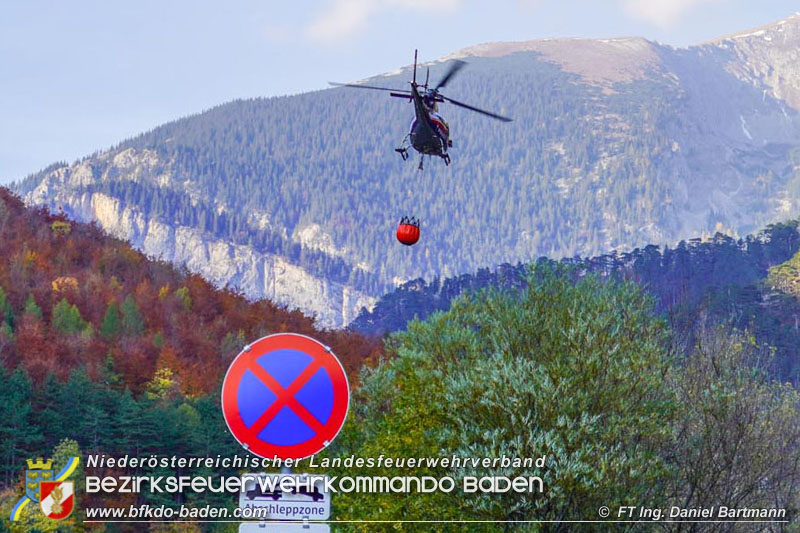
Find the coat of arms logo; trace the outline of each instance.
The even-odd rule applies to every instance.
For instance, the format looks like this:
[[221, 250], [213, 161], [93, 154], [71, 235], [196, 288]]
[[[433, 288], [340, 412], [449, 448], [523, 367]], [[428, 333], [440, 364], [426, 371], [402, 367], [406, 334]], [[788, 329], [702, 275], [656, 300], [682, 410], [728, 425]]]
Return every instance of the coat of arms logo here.
[[17, 503], [12, 510], [10, 520], [15, 521], [20, 520], [24, 508], [31, 502], [38, 502], [44, 515], [55, 520], [60, 520], [70, 515], [74, 508], [74, 483], [66, 480], [75, 470], [79, 462], [79, 457], [69, 457], [66, 464], [58, 473], [54, 473], [52, 467], [53, 463], [52, 459], [45, 460], [41, 458], [28, 459], [25, 474], [25, 495]]
[[53, 477], [53, 472], [51, 468], [52, 464], [52, 460], [45, 461], [40, 457], [35, 460], [27, 459], [28, 468], [25, 473], [25, 482], [26, 496], [34, 502], [40, 502], [40, 483], [43, 481], [52, 481]]
[[74, 497], [73, 499], [74, 487], [73, 482], [69, 481], [55, 482], [41, 482], [41, 495], [40, 506], [44, 514], [49, 518], [57, 520], [63, 519], [70, 515], [73, 509]]

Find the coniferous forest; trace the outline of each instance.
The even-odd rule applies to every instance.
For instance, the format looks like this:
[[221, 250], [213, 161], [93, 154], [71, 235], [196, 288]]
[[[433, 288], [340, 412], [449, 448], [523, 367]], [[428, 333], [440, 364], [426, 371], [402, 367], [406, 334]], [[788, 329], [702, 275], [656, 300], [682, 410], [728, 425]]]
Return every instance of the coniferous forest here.
[[[686, 335], [681, 342], [689, 348], [692, 344], [692, 333], [698, 326], [724, 324], [752, 333], [758, 341], [774, 348], [773, 372], [782, 379], [800, 383], [800, 238], [797, 221], [771, 225], [759, 233], [738, 240], [721, 234], [705, 239], [682, 241], [675, 247], [650, 246], [627, 253], [615, 253], [584, 259], [576, 258], [559, 261], [576, 280], [590, 273], [606, 278], [634, 281], [654, 297], [656, 309], [668, 319], [675, 331]], [[526, 284], [528, 265], [502, 265], [493, 270], [482, 269], [475, 273], [427, 282], [421, 279], [410, 281], [380, 299], [371, 313], [364, 310], [350, 326], [352, 330], [372, 335], [402, 330], [413, 318], [423, 320], [434, 312], [448, 309], [452, 301], [462, 294], [490, 288], [519, 288]], [[542, 257], [538, 264], [556, 263]]]

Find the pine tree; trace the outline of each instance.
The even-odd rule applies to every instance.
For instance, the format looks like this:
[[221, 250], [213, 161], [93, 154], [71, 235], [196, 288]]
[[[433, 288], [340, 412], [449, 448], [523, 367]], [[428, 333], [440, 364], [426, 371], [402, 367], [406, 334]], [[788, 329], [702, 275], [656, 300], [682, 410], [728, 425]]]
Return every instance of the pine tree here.
[[142, 407], [133, 397], [130, 390], [127, 387], [119, 396], [116, 414], [111, 420], [114, 438], [117, 449], [122, 450], [126, 450], [135, 455], [139, 455], [146, 442], [145, 437], [142, 418]]
[[162, 349], [164, 346], [164, 337], [162, 332], [158, 331], [153, 337], [153, 341], [152, 339], [153, 345], [157, 348]]
[[100, 332], [101, 336], [107, 339], [111, 339], [117, 336], [120, 331], [120, 324], [119, 307], [116, 302], [112, 301], [108, 306], [102, 322]]
[[0, 352], [2, 352], [3, 347], [9, 344], [13, 339], [14, 319], [13, 310], [10, 303], [7, 299], [4, 290], [0, 286]]
[[83, 319], [79, 311], [75, 305], [68, 302], [65, 297], [53, 308], [52, 325], [57, 332], [71, 334], [79, 333], [87, 329], [88, 325]]
[[100, 389], [91, 380], [83, 368], [70, 373], [69, 379], [64, 386], [64, 394], [68, 396], [69, 401], [62, 401], [61, 405], [67, 405], [61, 411], [61, 417], [65, 428], [71, 428], [78, 437], [80, 442], [92, 449], [98, 449], [110, 440], [109, 420], [116, 405], [117, 392], [109, 389]]
[[128, 295], [123, 302], [121, 306], [122, 322], [122, 329], [124, 334], [130, 336], [137, 336], [142, 334], [144, 330], [144, 320], [138, 307], [135, 301], [131, 295]]
[[13, 330], [14, 324], [14, 313], [11, 304], [8, 300], [4, 290], [0, 286], [0, 329], [6, 331], [10, 334]]
[[102, 369], [102, 381], [105, 385], [113, 387], [119, 385], [122, 381], [122, 377], [116, 370], [116, 366], [113, 354], [110, 349], [106, 355], [105, 363]]
[[9, 375], [4, 366], [0, 364], [0, 419], [2, 423], [0, 427], [0, 477], [6, 486], [13, 481], [24, 466], [23, 461], [39, 452], [37, 444], [42, 441], [42, 437], [39, 426], [31, 424], [30, 417], [32, 412], [31, 399], [33, 393], [30, 379], [23, 369], [18, 369]]
[[41, 308], [37, 304], [35, 298], [31, 292], [26, 300], [24, 307], [24, 313], [29, 314], [41, 320], [43, 315]]
[[59, 382], [53, 373], [46, 376], [35, 397], [31, 421], [34, 426], [47, 429], [44, 438], [43, 447], [48, 448], [54, 447], [60, 440], [66, 437], [69, 431], [64, 424], [62, 413], [65, 404], [69, 405], [69, 394], [65, 389], [65, 384]]

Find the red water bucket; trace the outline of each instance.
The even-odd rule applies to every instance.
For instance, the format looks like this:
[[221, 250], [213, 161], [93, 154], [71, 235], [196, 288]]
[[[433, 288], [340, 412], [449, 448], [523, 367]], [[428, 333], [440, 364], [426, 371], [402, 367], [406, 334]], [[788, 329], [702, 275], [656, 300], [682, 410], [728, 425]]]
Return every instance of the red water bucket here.
[[398, 241], [405, 245], [410, 246], [418, 242], [420, 235], [420, 229], [418, 223], [412, 223], [404, 220], [398, 225], [396, 234]]

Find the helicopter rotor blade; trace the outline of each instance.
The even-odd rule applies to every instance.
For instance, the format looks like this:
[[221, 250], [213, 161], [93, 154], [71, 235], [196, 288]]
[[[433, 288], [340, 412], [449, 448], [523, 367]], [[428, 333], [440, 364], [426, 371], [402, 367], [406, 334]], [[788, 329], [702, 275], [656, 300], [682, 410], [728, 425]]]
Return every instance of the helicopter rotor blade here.
[[387, 91], [404, 92], [411, 92], [400, 89], [396, 89], [366, 85], [358, 84], [342, 83], [332, 82], [328, 82], [330, 86], [339, 87], [349, 87], [367, 89]]
[[434, 89], [434, 91], [444, 87], [457, 72], [463, 68], [467, 64], [463, 61], [459, 60], [454, 60], [446, 74], [442, 77], [437, 85]]
[[505, 122], [509, 122], [513, 120], [513, 119], [478, 108], [458, 101], [448, 97], [442, 96], [444, 100], [457, 106], [465, 108], [469, 110], [477, 112], [485, 115]]

